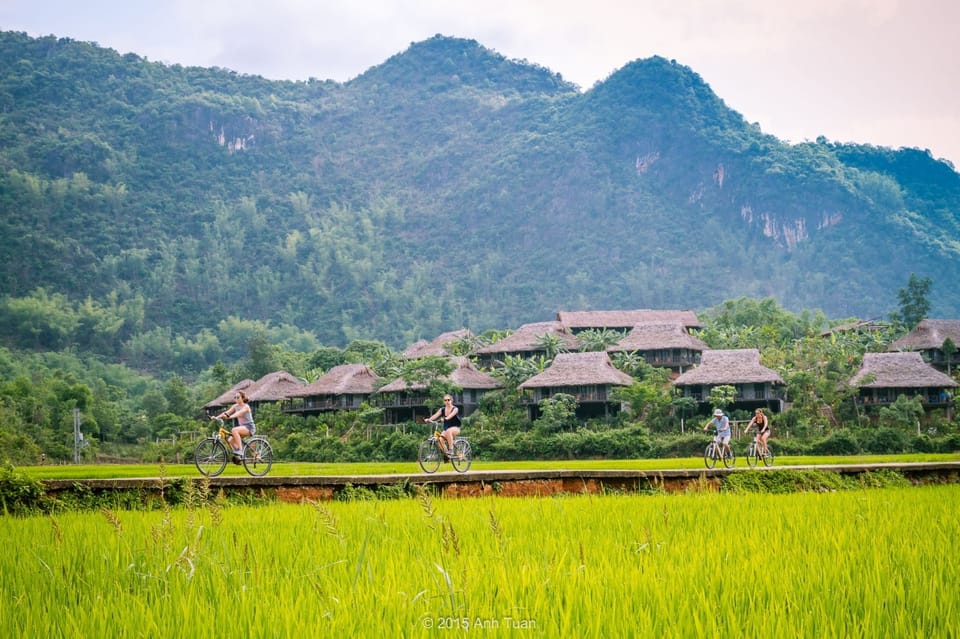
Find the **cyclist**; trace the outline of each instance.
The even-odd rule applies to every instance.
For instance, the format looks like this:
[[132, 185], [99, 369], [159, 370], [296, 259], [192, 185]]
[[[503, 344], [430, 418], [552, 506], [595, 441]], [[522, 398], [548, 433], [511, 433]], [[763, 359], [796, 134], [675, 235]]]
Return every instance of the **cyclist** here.
[[235, 404], [212, 419], [229, 419], [235, 418], [238, 424], [232, 428], [228, 441], [231, 447], [235, 463], [240, 463], [242, 456], [242, 438], [254, 435], [256, 431], [252, 411], [245, 393], [238, 391], [233, 396]]
[[441, 417], [443, 421], [443, 429], [441, 434], [445, 442], [445, 448], [449, 455], [453, 450], [454, 438], [459, 435], [461, 431], [461, 422], [459, 414], [459, 410], [452, 402], [452, 397], [446, 394], [443, 399], [444, 405], [426, 420], [432, 422]]
[[712, 426], [716, 429], [716, 441], [721, 443], [725, 451], [732, 452], [729, 444], [731, 436], [731, 428], [729, 419], [720, 408], [716, 408], [713, 414], [713, 418], [709, 420], [703, 430], [706, 431]]
[[767, 441], [771, 433], [769, 419], [765, 414], [761, 408], [756, 408], [754, 417], [750, 421], [744, 431], [745, 435], [749, 431], [752, 426], [756, 425], [758, 430], [757, 434], [755, 438], [759, 446], [759, 452], [764, 456], [767, 451]]

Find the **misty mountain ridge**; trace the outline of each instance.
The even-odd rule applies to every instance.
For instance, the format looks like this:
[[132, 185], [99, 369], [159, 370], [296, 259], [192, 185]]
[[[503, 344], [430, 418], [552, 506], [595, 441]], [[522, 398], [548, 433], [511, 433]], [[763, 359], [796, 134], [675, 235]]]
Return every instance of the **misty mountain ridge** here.
[[552, 318], [559, 309], [706, 308], [729, 298], [771, 296], [789, 310], [822, 309], [829, 317], [881, 317], [896, 308], [896, 292], [913, 273], [933, 278], [933, 316], [960, 316], [960, 300], [945, 293], [960, 274], [960, 174], [925, 151], [815, 141], [791, 145], [763, 132], [728, 107], [692, 69], [661, 57], [631, 61], [585, 92], [546, 68], [501, 56], [474, 41], [439, 36], [417, 43], [349, 81], [278, 82], [219, 69], [167, 66], [86, 43], [0, 32], [0, 232], [0, 291], [17, 298], [41, 287], [76, 299], [143, 300], [143, 329], [166, 327], [189, 336], [230, 315], [301, 327], [333, 346], [360, 337], [401, 345], [454, 328], [505, 328]]

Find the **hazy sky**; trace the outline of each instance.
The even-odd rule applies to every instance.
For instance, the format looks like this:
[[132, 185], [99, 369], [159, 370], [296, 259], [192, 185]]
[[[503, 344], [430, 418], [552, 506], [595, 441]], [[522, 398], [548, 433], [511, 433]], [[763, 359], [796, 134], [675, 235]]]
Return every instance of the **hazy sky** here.
[[434, 34], [471, 38], [509, 58], [525, 59], [555, 71], [586, 90], [632, 60], [659, 54], [697, 71], [727, 105], [775, 136], [795, 143], [823, 135], [833, 141], [922, 148], [960, 168], [960, 2], [953, 0], [563, 0], [0, 0], [0, 30], [24, 31], [33, 36], [51, 35], [87, 41], [159, 62], [221, 67], [274, 79], [329, 79], [345, 81]]

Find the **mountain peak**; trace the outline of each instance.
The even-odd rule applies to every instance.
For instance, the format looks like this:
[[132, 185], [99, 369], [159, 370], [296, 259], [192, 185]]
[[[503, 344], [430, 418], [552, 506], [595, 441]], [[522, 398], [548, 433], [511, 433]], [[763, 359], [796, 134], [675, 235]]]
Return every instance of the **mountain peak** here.
[[587, 94], [588, 104], [602, 112], [613, 104], [617, 110], [630, 109], [659, 114], [665, 120], [688, 123], [699, 129], [707, 122], [722, 128], [741, 128], [746, 124], [740, 114], [732, 110], [715, 94], [710, 86], [692, 69], [675, 61], [658, 56], [635, 60], [625, 65], [596, 85]]
[[524, 60], [511, 60], [473, 40], [438, 34], [429, 39], [412, 43], [406, 50], [387, 59], [383, 64], [373, 67], [353, 81], [365, 85], [372, 83], [385, 84], [401, 90], [404, 86], [419, 85], [420, 90], [425, 85], [438, 89], [466, 86], [488, 89], [544, 93], [563, 93], [576, 91], [576, 86], [564, 80], [560, 74]]

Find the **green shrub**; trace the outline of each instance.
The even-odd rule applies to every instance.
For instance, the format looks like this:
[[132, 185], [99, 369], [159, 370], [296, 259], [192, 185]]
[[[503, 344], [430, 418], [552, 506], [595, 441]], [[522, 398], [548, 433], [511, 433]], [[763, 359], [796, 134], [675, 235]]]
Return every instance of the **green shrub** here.
[[954, 433], [944, 439], [938, 441], [937, 446], [937, 452], [946, 453], [960, 452], [960, 434]]
[[538, 432], [551, 433], [575, 427], [577, 423], [575, 415], [577, 406], [576, 398], [570, 394], [558, 393], [551, 397], [543, 400], [539, 403], [541, 414], [534, 424]]
[[0, 501], [4, 514], [17, 515], [27, 515], [51, 510], [53, 503], [47, 496], [43, 483], [39, 480], [31, 480], [16, 472], [13, 466], [7, 462], [0, 471]]
[[864, 452], [876, 454], [885, 454], [906, 452], [910, 450], [909, 437], [904, 431], [894, 427], [882, 427], [874, 429], [868, 429], [861, 431], [859, 439], [861, 443], [861, 447]]
[[811, 453], [815, 455], [853, 455], [861, 453], [860, 445], [853, 433], [848, 430], [838, 430], [818, 442], [814, 443], [811, 447]]

